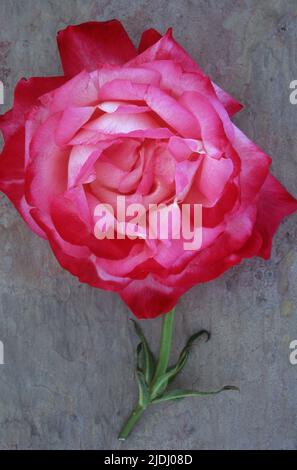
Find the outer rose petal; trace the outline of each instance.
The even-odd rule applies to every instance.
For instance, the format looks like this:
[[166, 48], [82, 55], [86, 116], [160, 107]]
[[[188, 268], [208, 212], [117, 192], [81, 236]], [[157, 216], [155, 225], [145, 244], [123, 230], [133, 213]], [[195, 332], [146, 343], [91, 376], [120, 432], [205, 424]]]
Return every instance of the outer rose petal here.
[[39, 97], [62, 85], [66, 81], [65, 77], [45, 77], [41, 78], [37, 77], [33, 77], [27, 80], [23, 78], [17, 84], [14, 93], [14, 101], [13, 108], [0, 117], [0, 127], [5, 139], [14, 133], [19, 126], [24, 124], [24, 114], [27, 112], [36, 104]]
[[31, 207], [28, 204], [24, 196], [24, 129], [21, 128], [9, 138], [7, 140], [0, 158], [0, 190], [4, 192], [18, 210], [33, 232], [45, 239], [43, 231], [38, 226], [32, 218], [30, 212]]
[[218, 86], [216, 83], [212, 82], [213, 86], [218, 97], [221, 103], [222, 103], [229, 115], [229, 116], [233, 116], [243, 108], [243, 105], [236, 100], [230, 95]]
[[[141, 65], [155, 60], [170, 59], [179, 63], [180, 63], [185, 71], [197, 73], [201, 76], [205, 77], [204, 73], [190, 56], [186, 52], [174, 39], [172, 36], [172, 28], [170, 28], [164, 36], [160, 38], [160, 40], [154, 43], [152, 42], [151, 46], [143, 50], [142, 54], [138, 55], [135, 59], [132, 59], [129, 65], [133, 66], [136, 65]], [[217, 96], [222, 103], [230, 116], [241, 110], [243, 106], [227, 93], [218, 86], [213, 83]]]
[[273, 175], [269, 173], [259, 194], [258, 211], [255, 227], [256, 231], [262, 236], [262, 244], [261, 248], [257, 254], [265, 259], [269, 258], [271, 254], [272, 242], [272, 238], [283, 218], [297, 210], [297, 200], [291, 195], [287, 191]]
[[105, 65], [98, 70], [91, 74], [97, 77], [99, 88], [100, 88], [105, 84], [110, 82], [114, 80], [130, 80], [132, 83], [152, 85], [159, 85], [161, 77], [160, 73], [156, 70], [150, 69], [146, 67], [110, 66], [112, 65]]
[[0, 158], [0, 188], [11, 200], [17, 208], [20, 200], [24, 193], [24, 154], [25, 136], [24, 129], [21, 128], [11, 136], [6, 142]]
[[139, 45], [138, 50], [139, 53], [141, 53], [154, 44], [159, 41], [162, 37], [162, 35], [156, 30], [152, 28], [143, 32]]
[[37, 77], [33, 77], [28, 80], [22, 78], [16, 86], [14, 94], [14, 107], [0, 118], [0, 127], [6, 142], [0, 157], [0, 188], [9, 198], [23, 217], [32, 230], [40, 236], [44, 238], [45, 234], [31, 217], [30, 212], [30, 208], [24, 196], [25, 137], [24, 132], [24, 116], [38, 101], [39, 97], [57, 87], [61, 86], [65, 81], [65, 77], [47, 77], [41, 78]]
[[58, 33], [57, 39], [62, 63], [65, 75], [73, 76], [85, 69], [88, 71], [92, 71], [100, 67], [103, 63], [115, 64], [123, 64], [136, 56], [136, 51], [129, 37], [121, 23], [117, 20], [103, 22], [90, 22], [68, 27]]
[[232, 144], [234, 149], [240, 157], [241, 165], [240, 177], [241, 197], [241, 204], [248, 205], [253, 201], [258, 194], [268, 174], [270, 163], [271, 165], [271, 158], [260, 149], [245, 135], [234, 125], [234, 132], [235, 138]]
[[32, 230], [38, 235], [43, 238], [46, 238], [44, 233], [32, 218], [30, 214], [30, 210], [31, 208], [24, 197], [24, 129], [21, 128], [16, 132], [7, 140], [0, 158], [0, 191], [3, 191], [11, 201]]
[[31, 214], [34, 219], [46, 234], [51, 247], [58, 261], [62, 267], [78, 278], [80, 282], [86, 283], [93, 287], [101, 288], [107, 290], [117, 291], [122, 288], [127, 284], [127, 280], [119, 278], [112, 278], [104, 273], [99, 271], [96, 265], [96, 257], [92, 255], [92, 254], [87, 247], [76, 246], [64, 241], [53, 227], [49, 217], [37, 209], [32, 209]]
[[241, 261], [242, 257], [237, 253], [251, 236], [256, 215], [256, 211], [255, 207], [251, 207], [246, 210], [241, 211], [237, 214], [228, 223], [225, 231], [218, 236], [212, 243], [204, 249], [198, 252], [188, 264], [183, 269], [180, 273], [173, 274], [169, 273], [165, 274], [162, 273], [162, 280], [166, 285], [174, 287], [178, 290], [182, 290], [183, 293], [196, 284], [209, 281], [214, 279], [228, 269]]
[[31, 142], [30, 149], [31, 160], [26, 170], [25, 191], [26, 197], [31, 206], [36, 207], [48, 213], [51, 200], [55, 195], [60, 194], [67, 189], [68, 155], [67, 149], [63, 150], [55, 144], [55, 135], [58, 123], [61, 116], [57, 113], [49, 117], [38, 129]]
[[42, 103], [52, 114], [63, 111], [69, 107], [91, 106], [97, 104], [98, 100], [98, 91], [97, 78], [95, 74], [91, 74], [85, 71], [83, 71], [71, 79], [66, 81], [66, 83], [49, 93], [43, 95], [40, 99]]
[[181, 294], [178, 288], [167, 286], [156, 281], [150, 273], [145, 279], [132, 281], [131, 283], [120, 292], [120, 296], [129, 307], [136, 317], [145, 319], [153, 318], [161, 314], [164, 314], [170, 311], [176, 304]]
[[131, 247], [133, 245], [132, 241], [128, 239], [118, 240], [111, 240], [107, 239], [101, 240], [96, 239], [93, 233], [93, 229], [90, 224], [83, 220], [81, 216], [78, 212], [76, 206], [72, 200], [66, 196], [60, 195], [53, 199], [51, 206], [51, 215], [53, 223], [58, 234], [64, 241], [73, 245], [74, 246], [88, 247], [93, 255], [108, 259], [116, 259], [120, 261], [130, 253]]

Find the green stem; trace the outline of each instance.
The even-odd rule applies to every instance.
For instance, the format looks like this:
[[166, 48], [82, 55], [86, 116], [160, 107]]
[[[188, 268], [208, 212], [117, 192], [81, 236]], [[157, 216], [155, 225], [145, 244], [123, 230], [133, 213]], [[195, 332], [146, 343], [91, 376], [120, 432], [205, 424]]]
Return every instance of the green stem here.
[[178, 389], [168, 391], [168, 386], [171, 382], [183, 368], [187, 360], [190, 348], [195, 339], [206, 333], [208, 339], [210, 334], [204, 330], [199, 331], [190, 337], [182, 351], [176, 364], [168, 370], [168, 366], [172, 341], [174, 314], [175, 309], [172, 309], [168, 314], [164, 315], [163, 320], [158, 361], [155, 367], [155, 360], [140, 327], [136, 326], [136, 332], [139, 337], [141, 342], [137, 345], [136, 356], [136, 368], [139, 391], [139, 396], [138, 403], [124, 425], [118, 437], [121, 440], [125, 440], [129, 435], [141, 417], [147, 407], [152, 404], [172, 400], [178, 400], [188, 397], [197, 397], [217, 394], [223, 391], [230, 390], [239, 390], [235, 386], [226, 386], [218, 390], [207, 392], [203, 392], [198, 390]]
[[174, 317], [175, 307], [171, 311], [164, 315], [163, 320], [162, 330], [160, 344], [160, 349], [158, 362], [156, 368], [152, 382], [152, 386], [161, 375], [165, 373], [168, 365], [171, 348], [173, 328]]
[[[169, 360], [170, 353], [172, 340], [173, 325], [174, 317], [174, 313], [175, 309], [172, 309], [168, 314], [164, 315], [163, 320], [161, 337], [160, 344], [160, 349], [158, 363], [157, 363], [150, 389], [158, 379], [160, 375], [164, 374], [166, 372]], [[141, 401], [141, 397], [139, 397], [139, 403], [134, 409], [126, 422], [123, 427], [118, 437], [120, 441], [121, 440], [125, 440], [133, 429], [139, 420], [143, 413], [146, 408]], [[150, 399], [148, 399], [147, 405], [151, 404], [150, 403]]]
[[121, 431], [118, 437], [119, 440], [125, 440], [139, 420], [145, 410], [146, 409], [138, 404], [132, 412], [128, 419], [121, 430]]

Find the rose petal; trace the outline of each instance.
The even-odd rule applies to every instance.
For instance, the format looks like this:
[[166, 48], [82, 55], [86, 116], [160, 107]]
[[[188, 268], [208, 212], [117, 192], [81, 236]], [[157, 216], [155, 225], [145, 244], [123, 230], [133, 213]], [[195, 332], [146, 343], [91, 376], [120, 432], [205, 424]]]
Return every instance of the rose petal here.
[[31, 159], [26, 171], [25, 192], [27, 200], [31, 206], [39, 208], [48, 213], [51, 200], [54, 196], [66, 190], [67, 186], [67, 174], [69, 153], [67, 150], [63, 150], [55, 144], [55, 133], [61, 116], [58, 112], [49, 118], [38, 128], [32, 140], [30, 149]]
[[273, 236], [282, 220], [287, 216], [297, 210], [297, 200], [291, 195], [287, 191], [272, 174], [269, 173], [262, 188], [259, 195], [258, 206], [258, 210], [255, 228], [262, 238], [262, 246], [257, 254], [265, 259], [269, 259], [271, 254], [272, 242]]
[[234, 126], [234, 132], [235, 138], [233, 144], [232, 144], [240, 158], [241, 167], [240, 174], [241, 203], [248, 205], [255, 198], [263, 184], [268, 174], [270, 163], [271, 165], [271, 158], [267, 155], [242, 133], [239, 129]]
[[[190, 56], [186, 52], [174, 39], [172, 36], [172, 28], [170, 28], [164, 36], [150, 47], [146, 48], [143, 52], [129, 62], [130, 66], [140, 65], [157, 60], [169, 59], [179, 63], [182, 67], [184, 71], [192, 72], [196, 73], [202, 77], [205, 77], [204, 73]], [[231, 116], [242, 109], [242, 105], [239, 103], [232, 97], [214, 84], [215, 90], [218, 97], [219, 98], [229, 114]]]
[[85, 71], [83, 71], [58, 88], [50, 92], [43, 95], [40, 100], [43, 104], [51, 113], [64, 112], [69, 107], [91, 106], [97, 104], [98, 98], [98, 88], [95, 77]]
[[170, 96], [155, 86], [149, 86], [145, 94], [145, 100], [150, 108], [179, 133], [185, 137], [200, 138], [200, 129], [199, 124], [192, 113], [180, 103]]
[[107, 113], [113, 113], [126, 114], [133, 113], [131, 114], [149, 112], [150, 110], [148, 106], [140, 106], [133, 104], [125, 104], [124, 102], [118, 101], [106, 101], [104, 102], [103, 102], [98, 105], [99, 109], [100, 109]]
[[70, 26], [59, 32], [57, 37], [58, 45], [65, 75], [71, 76], [75, 75], [83, 70], [92, 71], [99, 67], [102, 63], [117, 64], [123, 64], [136, 56], [136, 51], [129, 37], [121, 23], [115, 20], [104, 22], [89, 22], [74, 26]]
[[195, 161], [189, 161], [187, 160], [179, 162], [176, 165], [175, 181], [176, 189], [176, 197], [178, 201], [182, 201], [185, 197], [190, 189], [198, 168], [202, 161], [202, 157], [201, 157]]
[[91, 121], [83, 127], [84, 129], [102, 132], [110, 134], [127, 133], [137, 130], [145, 130], [157, 128], [160, 126], [158, 124], [154, 119], [151, 114], [147, 113], [143, 113], [131, 114], [133, 113], [125, 114], [114, 113], [110, 114], [106, 113], [100, 117]]
[[63, 240], [53, 226], [48, 216], [44, 214], [38, 209], [32, 209], [31, 214], [36, 222], [45, 232], [52, 249], [57, 259], [61, 266], [75, 276], [77, 276], [80, 282], [88, 283], [91, 286], [108, 290], [116, 291], [128, 284], [129, 279], [120, 278], [108, 275], [96, 266], [96, 258], [87, 247], [74, 245]]
[[74, 136], [79, 129], [88, 121], [94, 112], [94, 107], [70, 107], [66, 108], [62, 115], [57, 127], [55, 136], [56, 138], [56, 142], [59, 146], [63, 146], [67, 144]]
[[162, 35], [156, 30], [152, 28], [150, 28], [142, 33], [141, 39], [138, 48], [139, 55], [141, 53], [150, 47], [157, 42], [162, 38]]
[[215, 158], [219, 158], [225, 150], [229, 142], [225, 133], [222, 121], [216, 111], [211, 104], [208, 99], [198, 92], [185, 92], [181, 98], [181, 102], [196, 118], [200, 126], [203, 145], [208, 155]]
[[230, 177], [233, 171], [233, 165], [231, 159], [222, 158], [219, 160], [214, 159], [205, 155], [200, 166], [197, 174], [195, 180], [195, 186], [200, 190], [201, 195], [205, 197], [204, 205], [213, 206], [221, 196], [226, 184]]
[[115, 80], [128, 80], [133, 83], [144, 84], [148, 84], [159, 85], [161, 77], [159, 72], [156, 70], [151, 70], [146, 67], [117, 67], [105, 66], [100, 68], [96, 73], [98, 84], [101, 89], [105, 84]]
[[148, 275], [144, 280], [135, 280], [131, 282], [120, 292], [120, 296], [129, 307], [136, 317], [141, 318], [153, 318], [161, 314], [169, 312], [176, 304], [180, 295], [179, 289], [173, 287], [169, 287], [156, 281], [152, 275]]
[[193, 153], [204, 154], [203, 146], [201, 141], [196, 139], [187, 139], [181, 138], [177, 136], [174, 136], [169, 139], [168, 149], [174, 157], [176, 161], [181, 162], [188, 159]]
[[65, 83], [66, 79], [65, 77], [33, 77], [29, 79], [22, 78], [17, 84], [14, 93], [14, 99], [13, 108], [0, 117], [0, 127], [5, 139], [15, 132], [19, 126], [24, 125], [24, 114], [28, 112], [38, 101], [38, 98], [44, 94], [49, 92]]
[[72, 187], [77, 183], [79, 174], [83, 166], [91, 155], [91, 154], [97, 150], [96, 146], [81, 145], [77, 145], [72, 148], [70, 153], [68, 167], [68, 188]]

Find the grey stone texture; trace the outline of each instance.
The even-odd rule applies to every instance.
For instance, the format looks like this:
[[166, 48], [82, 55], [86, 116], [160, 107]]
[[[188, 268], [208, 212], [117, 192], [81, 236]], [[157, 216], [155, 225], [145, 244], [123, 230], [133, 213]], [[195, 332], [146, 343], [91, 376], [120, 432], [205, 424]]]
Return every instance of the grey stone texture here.
[[[297, 335], [297, 234], [296, 215], [289, 218], [281, 226], [275, 239], [272, 259], [266, 263], [260, 259], [248, 260], [213, 282], [196, 286], [181, 299], [177, 308], [173, 354], [174, 359], [188, 336], [197, 329], [206, 328], [212, 331], [211, 341], [196, 346], [178, 383], [183, 386], [210, 389], [229, 383], [238, 385], [242, 391], [208, 398], [191, 398], [175, 404], [156, 405], [149, 410], [131, 438], [122, 444], [117, 439], [117, 432], [137, 399], [133, 365], [136, 340], [126, 307], [116, 295], [82, 285], [58, 265], [46, 242], [31, 233], [5, 196], [0, 195], [0, 339], [4, 344], [5, 364], [0, 366], [0, 449], [297, 449], [297, 367], [289, 363], [289, 344]], [[0, 106], [3, 113], [11, 104], [14, 85], [20, 77], [51, 75], [61, 72], [55, 38], [56, 32], [68, 25], [90, 20], [121, 19], [134, 41], [138, 41], [144, 28], [154, 27], [164, 33], [169, 26], [173, 26], [175, 37], [214, 80], [247, 106], [235, 119], [242, 130], [273, 158], [273, 172], [293, 194], [297, 195], [297, 107], [289, 103], [289, 83], [297, 77], [296, 51], [297, 37], [297, 5], [295, 0], [158, 0], [62, 0], [0, 0], [0, 79], [5, 83], [5, 104]], [[157, 320], [140, 322], [156, 350], [161, 322]]]

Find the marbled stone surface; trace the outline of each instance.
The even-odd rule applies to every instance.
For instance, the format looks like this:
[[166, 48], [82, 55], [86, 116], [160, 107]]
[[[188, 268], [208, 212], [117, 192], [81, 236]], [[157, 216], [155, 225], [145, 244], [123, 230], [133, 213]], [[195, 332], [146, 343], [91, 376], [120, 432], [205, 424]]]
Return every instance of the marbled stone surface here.
[[[127, 309], [117, 296], [82, 285], [58, 265], [46, 242], [31, 233], [6, 198], [0, 195], [0, 340], [4, 343], [5, 365], [0, 365], [0, 448], [8, 449], [297, 449], [297, 367], [289, 363], [289, 344], [297, 335], [297, 234], [296, 215], [282, 224], [275, 239], [272, 259], [268, 262], [258, 259], [249, 260], [213, 282], [195, 287], [182, 298], [178, 306], [174, 343], [175, 358], [188, 335], [202, 327], [212, 330], [212, 340], [196, 347], [180, 380], [183, 385], [208, 389], [232, 382], [241, 388], [241, 393], [227, 393], [212, 398], [190, 399], [149, 409], [142, 424], [127, 442], [121, 444], [116, 438], [119, 428], [130, 411], [136, 397], [136, 386], [132, 364], [136, 341]], [[146, 27], [154, 27], [163, 32], [172, 25], [176, 38], [214, 80], [246, 105], [235, 122], [273, 158], [273, 173], [297, 196], [296, 172], [297, 168], [297, 107], [289, 103], [289, 83], [296, 78], [297, 9], [296, 0], [129, 0], [62, 0], [0, 0], [0, 79], [5, 83], [5, 103], [0, 109], [4, 111], [10, 106], [14, 84], [22, 76], [58, 74], [60, 67], [55, 39], [56, 31], [70, 24], [91, 20], [121, 19], [134, 41], [138, 41], [141, 33]], [[159, 334], [160, 320], [141, 322], [156, 348]]]

